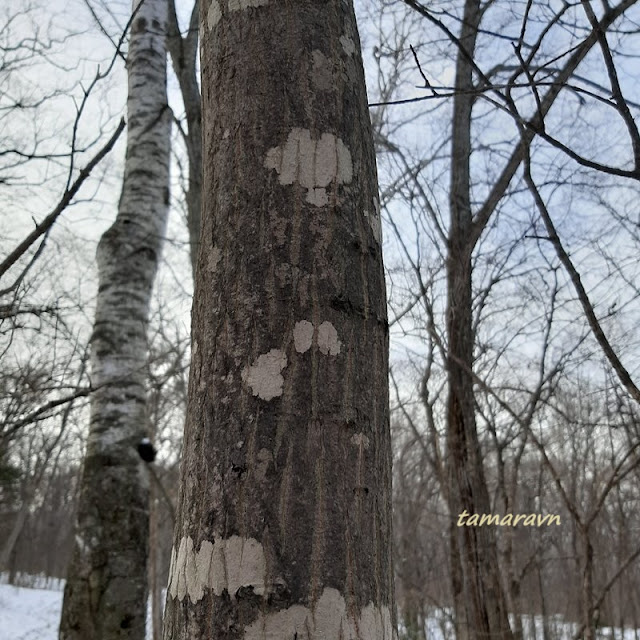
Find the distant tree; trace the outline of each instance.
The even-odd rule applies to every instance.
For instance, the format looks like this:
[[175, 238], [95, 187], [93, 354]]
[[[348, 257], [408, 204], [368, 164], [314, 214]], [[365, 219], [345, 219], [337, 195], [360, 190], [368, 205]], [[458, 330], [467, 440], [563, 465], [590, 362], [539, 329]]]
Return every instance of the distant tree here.
[[[92, 391], [86, 376], [77, 378], [74, 373], [82, 368], [84, 346], [75, 325], [82, 296], [69, 295], [73, 272], [81, 269], [69, 254], [70, 243], [61, 242], [56, 230], [57, 223], [95, 186], [106, 159], [125, 128], [123, 119], [112, 131], [111, 117], [91, 118], [101, 93], [114, 71], [115, 54], [98, 70], [85, 72], [79, 60], [67, 54], [81, 37], [82, 28], [59, 21], [54, 7], [49, 13], [36, 1], [4, 6], [0, 14], [0, 83], [4, 88], [0, 96], [0, 201], [4, 215], [0, 240], [0, 403], [3, 412], [0, 422], [0, 449], [10, 458], [11, 450], [26, 430], [35, 425], [42, 428], [49, 418], [62, 416], [69, 405]], [[72, 262], [74, 268], [60, 274]]]
[[[0, 98], [0, 200], [6, 206], [12, 206], [38, 192], [43, 202], [51, 199], [43, 196], [47, 187], [58, 195], [47, 214], [34, 216], [34, 226], [0, 261], [0, 297], [0, 322], [19, 313], [37, 313], [40, 309], [16, 303], [26, 275], [42, 252], [53, 225], [71, 204], [77, 201], [78, 194], [98, 165], [111, 150], [124, 129], [123, 120], [105, 142], [102, 126], [93, 126], [88, 134], [84, 129], [95, 93], [112, 72], [123, 41], [116, 43], [116, 52], [102, 69], [98, 68], [93, 77], [77, 79], [79, 64], [63, 54], [79, 34], [68, 27], [59, 25], [54, 17], [43, 18], [43, 13], [35, 3], [26, 3], [0, 15], [0, 80], [7, 89]], [[68, 72], [67, 86], [50, 87], [50, 83], [37, 81], [62, 67]], [[58, 129], [61, 123], [51, 124], [49, 119], [56, 111], [75, 114], [68, 121], [69, 128], [61, 135]], [[71, 99], [76, 110], [69, 109]]]
[[296, 3], [215, 1], [201, 5], [204, 141], [203, 219], [193, 312], [191, 373], [181, 483], [164, 626], [166, 640], [212, 638], [393, 638], [395, 623], [391, 550], [391, 456], [388, 412], [386, 299], [381, 254], [380, 223], [375, 163], [358, 36], [352, 2], [301, 0]]
[[[535, 447], [532, 430], [548, 404], [556, 405], [553, 391], [559, 377], [589, 361], [593, 378], [615, 371], [619, 387], [637, 401], [638, 342], [632, 328], [638, 308], [638, 233], [633, 203], [638, 193], [640, 135], [634, 120], [637, 113], [636, 0], [597, 4], [588, 0], [551, 6], [547, 2], [501, 3], [469, 0], [438, 3], [406, 0], [379, 3], [387, 12], [375, 58], [384, 74], [374, 119], [378, 126], [377, 142], [385, 169], [384, 206], [405, 268], [390, 271], [397, 325], [412, 342], [408, 358], [417, 374], [427, 437], [433, 432], [429, 414], [436, 417], [446, 476], [442, 491], [449, 505], [451, 586], [458, 638], [510, 637], [509, 613], [519, 614], [518, 584], [527, 563], [510, 556], [502, 532], [493, 527], [456, 527], [459, 512], [480, 513], [519, 504], [517, 466]], [[499, 542], [505, 542], [507, 569], [500, 561]], [[606, 365], [593, 357], [594, 349], [606, 354]]]
[[[10, 476], [19, 477], [19, 507], [11, 521], [11, 528], [0, 547], [0, 570], [7, 569], [20, 535], [39, 495], [46, 491], [46, 485], [50, 476], [55, 474], [65, 444], [70, 442], [68, 434], [74, 408], [75, 398], [62, 404], [62, 410], [58, 420], [39, 423], [37, 416], [32, 419], [38, 427], [19, 430], [17, 435], [11, 428], [6, 435], [0, 429], [0, 451], [8, 449], [11, 443], [14, 456], [19, 462], [16, 467], [9, 466]], [[31, 381], [34, 386], [31, 394], [24, 386], [29, 377], [24, 369], [19, 369], [17, 379], [17, 388], [11, 389], [14, 403], [5, 403], [5, 416], [12, 411], [20, 411], [29, 400], [34, 391], [37, 398], [45, 392], [49, 371], [47, 366], [38, 371], [33, 371]], [[78, 377], [82, 379], [85, 374], [83, 361]], [[2, 394], [6, 399], [8, 390], [4, 388]], [[6, 384], [10, 381], [8, 376], [2, 383]]]
[[199, 17], [199, 0], [195, 0], [185, 35], [181, 34], [176, 11], [175, 0], [169, 0], [169, 24], [167, 46], [178, 82], [185, 111], [186, 131], [181, 128], [188, 159], [187, 177], [184, 192], [187, 211], [187, 227], [189, 235], [192, 272], [194, 279], [198, 255], [202, 200], [202, 119], [198, 67]]
[[148, 587], [147, 576], [149, 497], [148, 478], [136, 448], [147, 429], [145, 375], [147, 360], [147, 331], [150, 299], [167, 218], [169, 195], [169, 152], [171, 121], [166, 94], [166, 54], [167, 0], [134, 0], [128, 59], [128, 134], [123, 186], [116, 221], [101, 238], [97, 252], [99, 284], [91, 348], [92, 380], [96, 389], [91, 398], [91, 420], [80, 493], [74, 551], [67, 578], [60, 629], [60, 640], [144, 639]]

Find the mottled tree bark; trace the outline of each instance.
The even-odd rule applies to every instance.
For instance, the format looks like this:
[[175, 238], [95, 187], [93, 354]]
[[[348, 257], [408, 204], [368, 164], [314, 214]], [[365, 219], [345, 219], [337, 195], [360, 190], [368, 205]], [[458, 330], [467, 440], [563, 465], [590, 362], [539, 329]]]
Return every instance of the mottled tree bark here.
[[149, 303], [168, 212], [170, 118], [166, 95], [166, 56], [165, 33], [167, 17], [167, 0], [135, 0], [128, 61], [128, 138], [123, 187], [116, 221], [100, 240], [97, 253], [99, 282], [94, 330], [91, 340], [92, 382], [99, 388], [91, 397], [91, 422], [83, 473], [74, 550], [66, 584], [60, 632], [60, 640], [145, 639], [148, 538], [148, 478], [135, 448], [146, 429], [145, 367], [147, 358], [147, 332]]
[[[473, 62], [482, 13], [479, 0], [466, 0], [456, 67], [456, 94], [454, 98], [453, 114], [449, 242], [447, 264], [447, 324], [448, 350], [447, 369], [449, 392], [447, 408], [447, 438], [450, 511], [454, 519], [465, 510], [470, 514], [491, 512], [475, 416], [474, 382], [472, 377], [474, 337], [473, 327], [472, 256], [477, 238], [471, 207], [471, 120], [474, 101]], [[494, 528], [490, 526], [462, 526], [457, 528], [451, 551], [454, 581], [453, 587], [456, 610], [456, 624], [463, 637], [481, 640], [492, 638], [507, 640], [512, 637], [508, 617], [507, 603], [501, 580]]]
[[395, 636], [391, 539], [391, 464], [387, 380], [388, 334], [375, 163], [357, 29], [351, 1], [205, 0], [201, 8], [204, 156], [203, 221], [192, 320], [192, 362], [180, 494], [164, 626], [164, 640], [288, 638], [334, 640], [351, 638], [390, 639]]

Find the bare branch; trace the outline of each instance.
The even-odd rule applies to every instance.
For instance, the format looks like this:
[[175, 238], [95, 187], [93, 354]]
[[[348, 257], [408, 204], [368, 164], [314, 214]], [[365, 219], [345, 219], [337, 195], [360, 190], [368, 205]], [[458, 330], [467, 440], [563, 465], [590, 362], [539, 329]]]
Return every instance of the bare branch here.
[[112, 149], [125, 127], [124, 117], [111, 137], [101, 149], [81, 171], [75, 181], [65, 192], [56, 207], [45, 218], [0, 264], [0, 278], [4, 275], [30, 247], [37, 239], [48, 232], [61, 214], [69, 205], [83, 184], [97, 165]]

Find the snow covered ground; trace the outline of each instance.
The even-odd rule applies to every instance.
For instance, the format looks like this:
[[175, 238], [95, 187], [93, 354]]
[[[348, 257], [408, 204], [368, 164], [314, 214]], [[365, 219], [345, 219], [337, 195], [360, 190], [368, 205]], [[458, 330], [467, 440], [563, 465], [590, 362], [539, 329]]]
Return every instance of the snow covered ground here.
[[[58, 629], [63, 597], [64, 581], [41, 576], [23, 575], [18, 576], [17, 582], [24, 586], [12, 586], [7, 584], [7, 574], [3, 572], [0, 576], [0, 640], [58, 640]], [[150, 611], [149, 609], [147, 624], [147, 634], [150, 638]]]
[[0, 640], [57, 640], [58, 623], [62, 602], [62, 591], [57, 584], [57, 589], [30, 588], [16, 587], [5, 584], [0, 584]]
[[[0, 576], [0, 640], [56, 640], [64, 586], [62, 581], [29, 576], [28, 583], [31, 587], [16, 587], [6, 584], [6, 576]], [[451, 637], [451, 627], [445, 615], [436, 615], [427, 622], [427, 640], [445, 640]], [[559, 640], [570, 640], [575, 629], [573, 625], [563, 622], [560, 617], [556, 617], [549, 623], [553, 636]], [[604, 640], [640, 640], [640, 633], [635, 634], [633, 630], [625, 629], [624, 637], [617, 629], [600, 628], [598, 636]], [[542, 638], [542, 629], [541, 620], [535, 617], [536, 637]], [[531, 621], [525, 621], [525, 636], [530, 636], [529, 629]]]

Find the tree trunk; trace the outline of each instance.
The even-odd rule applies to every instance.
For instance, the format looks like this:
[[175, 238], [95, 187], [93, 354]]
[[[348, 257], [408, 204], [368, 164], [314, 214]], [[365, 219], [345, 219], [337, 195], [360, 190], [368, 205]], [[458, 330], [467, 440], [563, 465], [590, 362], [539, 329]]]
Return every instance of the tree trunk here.
[[162, 594], [164, 582], [160, 583], [159, 558], [159, 502], [158, 489], [154, 482], [151, 486], [150, 512], [149, 525], [150, 530], [149, 541], [149, 575], [150, 597], [151, 619], [151, 636], [152, 640], [161, 640], [162, 636]]
[[[482, 14], [479, 0], [466, 0], [460, 38], [464, 51], [458, 51], [453, 112], [449, 242], [447, 265], [447, 319], [448, 353], [447, 369], [449, 392], [447, 411], [447, 436], [450, 491], [450, 509], [454, 518], [464, 511], [470, 514], [491, 513], [475, 417], [474, 385], [472, 376], [474, 336], [473, 328], [472, 255], [475, 246], [470, 187], [471, 119], [474, 100], [472, 62]], [[506, 601], [499, 570], [495, 531], [491, 526], [458, 526], [457, 539], [463, 575], [465, 611], [456, 610], [456, 617], [464, 616], [469, 638], [485, 639], [492, 637], [508, 640], [511, 636]], [[452, 552], [452, 563], [457, 561]]]
[[[516, 562], [516, 555], [514, 547], [514, 540], [515, 536], [513, 528], [507, 528], [503, 535], [505, 547], [503, 555], [508, 587], [507, 595], [513, 622], [512, 629], [514, 640], [523, 640], [524, 636], [523, 613], [523, 606], [521, 590], [521, 583], [522, 579], [518, 574]], [[505, 513], [512, 512], [512, 505], [516, 505], [516, 500], [513, 499], [506, 503]]]
[[199, 0], [195, 0], [192, 11], [187, 34], [183, 37], [180, 32], [176, 13], [175, 0], [169, 0], [169, 33], [167, 44], [174, 71], [177, 77], [185, 110], [187, 129], [184, 140], [188, 155], [188, 184], [185, 196], [187, 208], [187, 225], [190, 241], [190, 254], [193, 277], [195, 281], [195, 276], [198, 253], [201, 222], [202, 188], [202, 129], [201, 98], [197, 75], [198, 35], [198, 22]]
[[360, 50], [352, 3], [346, 0], [279, 2], [267, 0], [212, 0], [201, 6], [204, 157], [203, 222], [192, 318], [192, 354], [179, 509], [174, 538], [164, 628], [164, 640], [288, 638], [333, 640], [353, 638], [390, 639], [395, 636], [391, 539], [391, 461], [387, 382], [388, 332], [375, 163]]
[[593, 547], [590, 538], [590, 531], [587, 529], [581, 531], [582, 543], [582, 583], [581, 596], [582, 604], [581, 608], [584, 627], [584, 640], [595, 640], [595, 618], [593, 588]]
[[167, 0], [135, 0], [134, 9], [140, 5], [132, 22], [128, 64], [129, 88], [128, 104], [129, 124], [123, 188], [116, 221], [101, 239], [98, 248], [99, 287], [92, 345], [92, 382], [100, 388], [91, 397], [91, 419], [81, 487], [74, 551], [68, 572], [60, 630], [60, 640], [144, 639], [147, 604], [148, 506], [148, 477], [135, 448], [146, 429], [145, 367], [147, 356], [146, 337], [150, 299], [168, 212], [170, 120], [166, 96], [166, 48], [164, 35], [167, 17]]
[[[458, 538], [458, 529], [456, 525], [457, 515], [454, 510], [450, 508], [450, 514], [451, 520], [449, 526], [448, 537], [450, 580], [451, 586], [455, 633], [455, 640], [468, 640], [471, 634], [467, 621], [465, 605], [465, 597], [463, 573]], [[453, 505], [451, 498], [448, 504]]]
[[[551, 632], [549, 626], [549, 621], [547, 613], [545, 590], [541, 562], [544, 558], [540, 558], [536, 561], [536, 565], [540, 603], [540, 613], [542, 624], [542, 636], [543, 640], [551, 640]], [[531, 613], [532, 619], [534, 615], [533, 610]]]
[[8, 535], [0, 552], [0, 568], [3, 572], [9, 568], [10, 560], [15, 549], [19, 537], [23, 529], [29, 513], [31, 505], [31, 495], [22, 495], [22, 503]]

